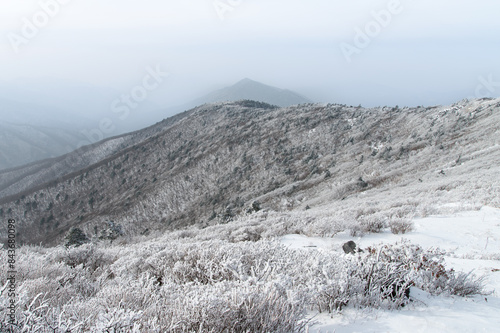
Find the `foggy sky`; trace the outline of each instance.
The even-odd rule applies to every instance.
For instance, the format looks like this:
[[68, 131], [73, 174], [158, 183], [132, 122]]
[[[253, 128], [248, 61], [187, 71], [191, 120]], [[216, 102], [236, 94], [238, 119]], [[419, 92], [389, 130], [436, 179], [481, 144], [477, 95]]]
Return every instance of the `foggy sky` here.
[[[367, 106], [386, 105], [430, 105], [451, 103], [467, 97], [500, 96], [500, 25], [500, 2], [493, 0], [460, 1], [400, 0], [377, 1], [371, 0], [335, 1], [329, 0], [179, 0], [47, 0], [35, 1], [1, 0], [0, 5], [0, 79], [4, 85], [51, 82], [55, 86], [68, 87], [67, 82], [97, 87], [117, 96], [142, 83], [149, 69], [159, 67], [170, 75], [148, 93], [147, 102], [159, 107], [183, 103], [246, 77], [268, 84], [297, 91], [318, 102], [333, 102]], [[33, 23], [37, 19], [40, 26], [35, 34], [26, 39], [26, 21]], [[348, 61], [342, 50], [342, 44], [357, 48]], [[41, 4], [48, 4], [50, 15], [45, 23]], [[368, 42], [359, 36], [359, 30], [364, 34], [371, 28]]]

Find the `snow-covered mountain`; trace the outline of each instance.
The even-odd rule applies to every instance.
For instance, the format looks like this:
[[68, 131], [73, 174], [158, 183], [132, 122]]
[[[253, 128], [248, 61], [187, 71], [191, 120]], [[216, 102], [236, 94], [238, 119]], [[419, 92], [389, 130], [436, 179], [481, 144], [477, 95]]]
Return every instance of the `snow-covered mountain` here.
[[[76, 332], [226, 332], [337, 332], [494, 331], [499, 324], [500, 252], [500, 147], [499, 143], [500, 99], [463, 100], [451, 106], [407, 108], [388, 107], [368, 109], [353, 106], [311, 104], [281, 108], [254, 101], [227, 102], [204, 105], [137, 132], [108, 139], [59, 158], [0, 173], [4, 197], [0, 200], [0, 216], [5, 220], [15, 218], [17, 287], [16, 320], [26, 331], [45, 329]], [[0, 330], [7, 330], [9, 311], [6, 294], [9, 265], [0, 265]], [[343, 244], [354, 239], [358, 253], [344, 253]], [[18, 246], [23, 243], [61, 244], [64, 240], [66, 247]], [[5, 247], [0, 252], [1, 259], [7, 263], [10, 253]]]
[[[64, 156], [0, 173], [1, 196], [0, 215], [19, 218], [20, 241], [54, 244], [74, 225], [91, 234], [106, 227], [106, 221], [113, 220], [121, 225], [126, 234], [156, 233], [193, 224], [203, 226], [226, 222], [245, 212], [256, 200], [265, 208], [278, 211], [301, 209], [326, 204], [340, 207], [361, 196], [376, 203], [381, 197], [396, 200], [402, 194], [395, 189], [404, 189], [406, 200], [427, 201], [426, 192], [439, 193], [443, 198], [462, 196], [486, 203], [495, 200], [499, 156], [498, 135], [500, 100], [484, 100], [463, 101], [447, 107], [392, 108], [388, 107], [367, 109], [342, 105], [325, 105], [311, 104], [281, 108], [254, 101], [227, 102], [205, 105], [168, 119], [146, 129], [106, 140]], [[2, 237], [6, 237], [5, 229], [0, 229]], [[490, 185], [482, 185], [487, 179]]]

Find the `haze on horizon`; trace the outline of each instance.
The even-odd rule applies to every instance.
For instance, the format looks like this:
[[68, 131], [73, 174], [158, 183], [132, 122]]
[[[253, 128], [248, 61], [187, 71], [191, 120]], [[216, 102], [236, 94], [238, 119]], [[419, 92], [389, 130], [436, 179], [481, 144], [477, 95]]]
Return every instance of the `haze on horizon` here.
[[[151, 109], [182, 104], [218, 88], [230, 85], [246, 77], [267, 84], [296, 91], [317, 102], [329, 102], [368, 106], [387, 105], [424, 105], [447, 104], [469, 97], [500, 96], [500, 22], [498, 18], [500, 2], [491, 0], [466, 1], [364, 0], [351, 1], [247, 0], [136, 1], [130, 0], [46, 0], [30, 1], [4, 0], [0, 4], [0, 97], [32, 101], [30, 93], [43, 93], [48, 102], [66, 98], [75, 100], [75, 108], [64, 112], [108, 112], [112, 101], [143, 82], [150, 71], [158, 68], [168, 74], [157, 84], [151, 80], [146, 101]], [[107, 105], [95, 105], [83, 94], [80, 100], [75, 96], [81, 88], [107, 97]], [[30, 23], [38, 26], [35, 31], [29, 28]]]

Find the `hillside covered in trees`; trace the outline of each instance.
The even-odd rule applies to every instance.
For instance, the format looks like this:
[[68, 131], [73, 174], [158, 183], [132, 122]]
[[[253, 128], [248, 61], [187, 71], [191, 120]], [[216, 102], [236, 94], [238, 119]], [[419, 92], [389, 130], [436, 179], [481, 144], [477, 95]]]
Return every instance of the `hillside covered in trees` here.
[[[254, 101], [229, 102], [203, 105], [139, 131], [106, 140], [64, 156], [0, 173], [1, 192], [0, 218], [15, 218], [18, 222], [18, 242], [25, 243], [59, 244], [71, 227], [79, 227], [89, 238], [97, 237], [108, 230], [110, 221], [121, 227], [123, 237], [153, 234], [194, 225], [202, 227], [229, 222], [240, 215], [260, 209], [283, 212], [324, 205], [340, 211], [353, 209], [352, 202], [361, 200], [371, 206], [383, 205], [385, 201], [410, 201], [414, 211], [431, 209], [433, 202], [461, 201], [471, 204], [498, 204], [498, 167], [500, 159], [499, 134], [499, 100], [484, 99], [459, 102], [447, 107], [388, 107], [368, 108], [329, 104], [307, 104], [282, 108]], [[357, 215], [351, 211], [346, 218], [357, 222]], [[2, 226], [0, 237], [6, 240], [6, 228]]]

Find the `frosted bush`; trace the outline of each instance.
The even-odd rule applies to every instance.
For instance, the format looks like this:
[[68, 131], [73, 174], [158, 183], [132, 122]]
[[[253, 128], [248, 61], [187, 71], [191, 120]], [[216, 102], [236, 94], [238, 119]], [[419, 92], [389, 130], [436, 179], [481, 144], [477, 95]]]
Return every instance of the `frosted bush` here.
[[375, 214], [371, 214], [373, 215], [363, 216], [358, 219], [358, 223], [360, 224], [360, 227], [364, 232], [369, 233], [379, 233], [383, 231], [383, 230], [387, 225], [385, 217]]
[[394, 218], [390, 220], [389, 225], [390, 229], [393, 234], [404, 234], [413, 230], [414, 225], [412, 220], [407, 219], [403, 218]]
[[325, 310], [329, 312], [342, 310], [344, 306], [348, 305], [356, 307], [397, 308], [408, 302], [408, 298], [404, 291], [409, 288], [411, 271], [403, 268], [400, 262], [392, 262], [382, 261], [369, 252], [355, 256], [351, 255], [342, 256], [337, 259], [324, 261], [315, 267], [316, 271], [315, 277], [311, 277], [314, 282], [311, 293], [315, 296], [311, 297], [313, 304], [320, 312]]
[[0, 328], [2, 332], [10, 332], [14, 333], [21, 332], [54, 332], [58, 333], [69, 332], [80, 332], [81, 323], [71, 316], [65, 315], [63, 309], [51, 305], [51, 300], [46, 298], [43, 294], [35, 295], [32, 299], [25, 296], [26, 289], [20, 288], [19, 293], [19, 299], [16, 304], [16, 317], [15, 326], [9, 323], [4, 311], [0, 315]]
[[[304, 316], [307, 309], [323, 312], [341, 311], [346, 307], [362, 308], [367, 307], [395, 309], [405, 305], [409, 300], [407, 290], [414, 285], [433, 294], [445, 293], [463, 296], [482, 292], [482, 279], [445, 269], [444, 253], [438, 250], [425, 250], [408, 242], [375, 246], [353, 256], [331, 251], [291, 249], [278, 242], [268, 240], [233, 242], [226, 240], [199, 241], [195, 238], [204, 236], [195, 232], [194, 239], [166, 235], [158, 240], [121, 247], [85, 244], [77, 248], [66, 250], [62, 248], [49, 249], [46, 254], [25, 250], [19, 251], [19, 263], [26, 263], [28, 257], [32, 266], [46, 274], [49, 278], [32, 271], [19, 277], [19, 323], [42, 332], [100, 332], [104, 331], [125, 332], [299, 332], [304, 331]], [[5, 327], [7, 313], [4, 307], [0, 309], [0, 321]], [[26, 271], [25, 266], [20, 266], [20, 271]]]
[[241, 228], [232, 233], [229, 238], [230, 241], [233, 242], [254, 241], [253, 242], [260, 240], [262, 238], [262, 234], [264, 229], [263, 227], [255, 226], [250, 226], [242, 228]]
[[471, 273], [456, 272], [452, 269], [446, 269], [444, 262], [444, 252], [438, 249], [433, 249], [425, 250], [418, 245], [412, 244], [408, 241], [404, 241], [391, 245], [386, 245], [377, 250], [372, 248], [368, 250], [372, 254], [379, 250], [379, 261], [396, 262], [400, 263], [402, 268], [412, 272], [411, 278], [414, 285], [433, 294], [440, 294], [442, 293], [461, 296], [484, 293], [484, 283], [483, 278], [477, 278]]
[[349, 230], [350, 236], [355, 237], [361, 237], [365, 235], [364, 227], [357, 223], [353, 223], [350, 228]]
[[95, 325], [91, 328], [91, 332], [124, 332], [130, 332], [134, 325], [141, 317], [143, 311], [135, 311], [128, 309], [124, 309], [114, 308], [99, 314]]
[[451, 275], [445, 290], [450, 292], [453, 295], [463, 296], [461, 297], [479, 294], [485, 294], [484, 289], [484, 277], [477, 277], [472, 274], [472, 272], [466, 273], [461, 272]]
[[171, 332], [287, 332], [303, 332], [306, 324], [304, 320], [305, 314], [303, 302], [300, 297], [296, 297], [274, 283], [267, 283], [250, 286], [237, 283], [222, 283], [208, 289], [202, 286], [194, 287], [178, 301], [176, 309], [182, 309], [181, 313], [175, 314], [176, 324]]
[[105, 252], [102, 250], [97, 248], [95, 244], [89, 243], [91, 244], [85, 244], [78, 247], [70, 247], [66, 249], [59, 248], [59, 250], [55, 259], [57, 261], [63, 262], [67, 265], [73, 268], [79, 265], [83, 265], [83, 268], [89, 268], [95, 271], [98, 267], [102, 267], [106, 263], [106, 259], [109, 259]]

